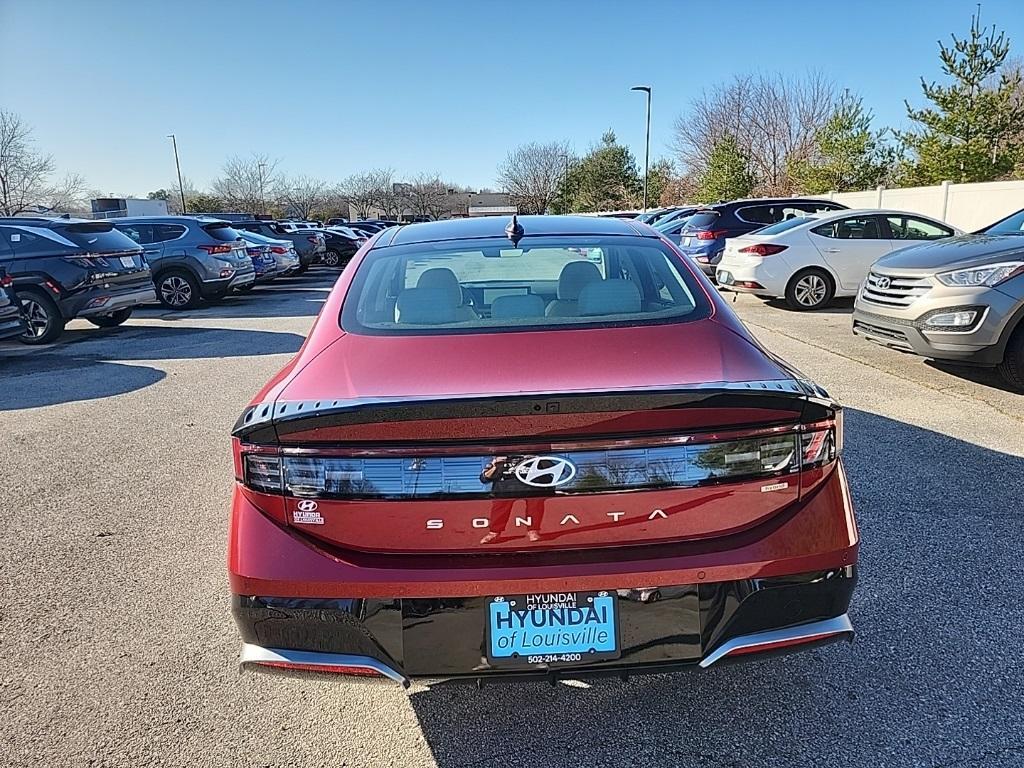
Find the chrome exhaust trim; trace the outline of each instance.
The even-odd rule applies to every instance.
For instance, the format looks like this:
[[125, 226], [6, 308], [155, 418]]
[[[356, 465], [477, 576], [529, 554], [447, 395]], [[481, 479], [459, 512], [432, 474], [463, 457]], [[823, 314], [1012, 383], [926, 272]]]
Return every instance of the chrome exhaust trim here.
[[314, 665], [322, 667], [355, 668], [371, 671], [406, 688], [412, 683], [405, 675], [376, 659], [366, 656], [305, 651], [299, 650], [267, 648], [253, 644], [243, 643], [240, 659], [240, 669], [254, 668], [259, 669], [262, 664], [279, 664]]
[[847, 634], [852, 638], [854, 629], [847, 613], [834, 618], [786, 628], [772, 630], [731, 638], [720, 645], [706, 657], [699, 662], [699, 666], [706, 669], [729, 654], [740, 649], [756, 650], [757, 646], [769, 646], [784, 642], [804, 640], [810, 642], [817, 638], [823, 639], [830, 636]]

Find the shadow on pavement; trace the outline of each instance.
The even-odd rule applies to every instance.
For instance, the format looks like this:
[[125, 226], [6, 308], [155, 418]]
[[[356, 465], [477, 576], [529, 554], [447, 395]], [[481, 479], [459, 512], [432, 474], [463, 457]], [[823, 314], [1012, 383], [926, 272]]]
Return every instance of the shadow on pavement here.
[[[840, 297], [833, 300], [829, 305], [824, 308], [807, 312], [807, 314], [814, 315], [822, 315], [826, 314], [841, 315], [852, 315], [854, 302], [854, 297]], [[791, 312], [799, 311], [790, 308], [784, 299], [770, 299], [765, 301], [765, 304], [773, 308]]]
[[208, 358], [295, 353], [304, 341], [302, 335], [267, 331], [185, 327], [163, 327], [147, 325], [127, 325], [112, 329], [68, 329], [58, 343], [33, 354], [22, 354], [4, 360], [4, 349], [0, 346], [0, 376], [34, 373], [51, 368], [60, 369], [70, 357], [79, 360], [91, 359], [111, 361]]
[[947, 362], [928, 359], [923, 359], [924, 364], [941, 372], [979, 384], [1003, 391], [1015, 394], [1022, 394], [1017, 390], [1011, 387], [1005, 379], [1001, 376], [996, 368], [960, 365]]
[[228, 357], [294, 354], [305, 340], [299, 334], [244, 330], [183, 327], [125, 326], [101, 331], [71, 330], [66, 332], [64, 342], [36, 353], [6, 357], [0, 346], [0, 410], [10, 410], [106, 397], [126, 393], [154, 384], [166, 376], [165, 372], [152, 367], [118, 364], [123, 361], [148, 361], [182, 359], [208, 359]]
[[44, 373], [29, 380], [16, 375], [9, 379], [7, 367], [1, 368], [5, 386], [0, 387], [0, 411], [17, 410], [106, 397], [127, 393], [152, 385], [166, 377], [166, 372], [147, 366], [126, 365], [81, 359], [63, 359], [61, 366], [45, 367], [32, 373]]
[[1023, 760], [1024, 662], [1020, 653], [1008, 652], [1007, 639], [1018, 637], [1024, 599], [1020, 586], [1020, 543], [1024, 528], [1024, 459], [866, 412], [847, 409], [846, 458], [861, 531], [860, 580], [850, 612], [858, 634], [854, 645], [839, 644], [786, 657], [698, 672], [633, 678], [626, 682], [598, 679], [588, 689], [540, 683], [484, 686], [440, 685], [409, 697], [438, 766], [558, 765], [779, 767], [964, 765], [1019, 766]]
[[136, 310], [135, 315], [140, 318], [157, 318], [167, 321], [210, 318], [312, 317], [317, 316], [338, 276], [337, 272], [317, 271], [295, 277], [281, 278], [269, 284], [256, 286], [251, 292], [244, 294], [232, 294], [219, 300], [202, 303], [198, 308], [184, 311], [173, 311], [158, 305], [151, 305]]

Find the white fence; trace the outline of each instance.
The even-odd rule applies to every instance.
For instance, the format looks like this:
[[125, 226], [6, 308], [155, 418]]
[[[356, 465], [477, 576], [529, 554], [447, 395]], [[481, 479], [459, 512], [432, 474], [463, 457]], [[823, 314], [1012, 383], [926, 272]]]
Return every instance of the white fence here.
[[883, 187], [868, 191], [828, 194], [831, 199], [853, 208], [884, 208], [902, 210], [928, 215], [945, 221], [968, 232], [982, 228], [1024, 207], [1024, 181], [1002, 181], [996, 182], [957, 184], [945, 182], [938, 186], [888, 189]]

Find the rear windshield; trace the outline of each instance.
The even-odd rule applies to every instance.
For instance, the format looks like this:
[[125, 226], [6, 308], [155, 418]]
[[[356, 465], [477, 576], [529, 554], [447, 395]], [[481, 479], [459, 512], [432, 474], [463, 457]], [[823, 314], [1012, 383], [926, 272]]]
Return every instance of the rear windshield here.
[[1015, 235], [1024, 234], [1024, 209], [995, 224], [983, 231], [987, 234], [1004, 235], [1010, 234]]
[[781, 233], [809, 222], [809, 217], [803, 216], [793, 216], [789, 218], [756, 230], [756, 235], [772, 235]]
[[215, 240], [228, 242], [238, 240], [241, 236], [230, 224], [218, 222], [203, 225], [202, 229]]
[[107, 222], [97, 222], [95, 223], [77, 223], [55, 228], [56, 232], [79, 247], [92, 252], [104, 252], [126, 250], [139, 250], [137, 243]]
[[612, 237], [559, 237], [555, 238], [529, 238], [515, 247], [506, 239], [452, 241], [382, 248], [371, 251], [360, 264], [343, 306], [341, 321], [344, 330], [375, 335], [444, 334], [494, 332], [592, 326], [653, 324], [698, 319], [710, 315], [711, 307], [695, 278], [680, 259], [654, 238]]
[[685, 224], [683, 231], [693, 232], [694, 231], [704, 231], [713, 228], [719, 217], [718, 211], [700, 211], [693, 214]]
[[670, 235], [680, 233], [690, 220], [693, 215], [686, 215], [674, 219], [664, 224], [658, 224], [654, 227], [664, 234]]

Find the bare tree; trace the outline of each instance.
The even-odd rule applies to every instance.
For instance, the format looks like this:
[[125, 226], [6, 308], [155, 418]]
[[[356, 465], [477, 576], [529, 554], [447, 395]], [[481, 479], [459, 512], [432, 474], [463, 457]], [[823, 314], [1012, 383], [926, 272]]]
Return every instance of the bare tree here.
[[80, 203], [85, 189], [84, 179], [79, 175], [70, 174], [55, 182], [51, 180], [55, 167], [52, 157], [38, 152], [33, 148], [32, 128], [13, 112], [0, 110], [0, 215], [11, 216], [36, 208], [64, 212]]
[[405, 186], [408, 205], [414, 215], [436, 220], [451, 212], [448, 203], [448, 185], [443, 182], [437, 174], [420, 174]]
[[281, 178], [275, 186], [274, 194], [277, 205], [286, 210], [287, 214], [306, 220], [312, 218], [314, 211], [321, 211], [326, 208], [330, 198], [330, 188], [328, 184], [321, 180], [305, 176], [290, 178]]
[[349, 205], [350, 209], [359, 218], [368, 218], [375, 210], [386, 216], [395, 216], [401, 210], [401, 202], [393, 187], [393, 171], [389, 169], [374, 169], [369, 171], [351, 176], [342, 183], [341, 190]]
[[244, 212], [254, 214], [266, 213], [268, 199], [272, 201], [273, 191], [277, 185], [278, 179], [276, 174], [278, 162], [262, 154], [254, 154], [247, 158], [232, 155], [224, 164], [221, 177], [214, 181], [212, 185], [213, 192], [229, 207]]
[[705, 168], [712, 150], [727, 135], [734, 136], [740, 149], [749, 159], [757, 191], [766, 194], [791, 193], [793, 185], [786, 170], [793, 161], [804, 159], [813, 153], [816, 135], [833, 113], [839, 94], [833, 83], [820, 74], [813, 73], [803, 78], [786, 79], [782, 76], [749, 75], [736, 77], [732, 82], [716, 86], [693, 101], [688, 112], [675, 120], [673, 147], [686, 174], [700, 174]]
[[554, 199], [567, 173], [570, 155], [568, 144], [564, 142], [539, 143], [531, 142], [511, 150], [498, 169], [497, 182], [509, 193], [511, 200], [523, 213], [544, 214]]

